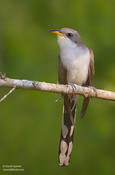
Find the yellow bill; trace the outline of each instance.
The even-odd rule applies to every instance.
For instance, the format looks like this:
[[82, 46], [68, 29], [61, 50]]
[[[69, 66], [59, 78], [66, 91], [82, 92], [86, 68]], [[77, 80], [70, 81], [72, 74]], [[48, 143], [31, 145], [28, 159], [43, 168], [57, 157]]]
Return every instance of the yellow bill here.
[[65, 36], [58, 30], [56, 30], [52, 29], [54, 30], [49, 30], [49, 32], [53, 33], [59, 36]]

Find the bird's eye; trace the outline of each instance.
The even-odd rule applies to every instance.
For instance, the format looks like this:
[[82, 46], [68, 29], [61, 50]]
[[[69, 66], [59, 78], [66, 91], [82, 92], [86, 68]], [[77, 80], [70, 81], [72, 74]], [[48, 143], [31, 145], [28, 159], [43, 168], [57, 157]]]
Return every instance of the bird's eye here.
[[74, 35], [72, 33], [68, 33], [67, 35], [68, 37], [72, 37]]

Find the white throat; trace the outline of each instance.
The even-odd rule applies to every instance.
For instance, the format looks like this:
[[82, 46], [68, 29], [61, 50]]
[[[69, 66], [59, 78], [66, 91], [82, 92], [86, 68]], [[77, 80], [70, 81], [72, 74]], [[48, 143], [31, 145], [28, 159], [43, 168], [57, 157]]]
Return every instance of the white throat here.
[[60, 54], [61, 60], [63, 64], [67, 71], [67, 81], [71, 83], [75, 83], [81, 85], [87, 81], [88, 73], [89, 64], [90, 60], [90, 55], [89, 50], [88, 48], [79, 46], [68, 38], [66, 37], [58, 37], [58, 43], [60, 47]]
[[75, 43], [65, 36], [60, 36], [62, 37], [58, 36], [58, 43], [60, 47], [60, 49], [64, 49], [75, 48], [76, 46], [76, 44]]

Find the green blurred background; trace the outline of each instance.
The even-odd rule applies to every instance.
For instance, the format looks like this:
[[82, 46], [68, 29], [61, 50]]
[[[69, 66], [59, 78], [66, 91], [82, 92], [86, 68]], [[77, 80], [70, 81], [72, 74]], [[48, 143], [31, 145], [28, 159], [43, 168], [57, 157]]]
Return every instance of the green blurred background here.
[[[27, 90], [17, 90], [0, 104], [0, 174], [10, 174], [10, 172], [2, 172], [2, 165], [10, 164], [15, 165], [19, 164], [23, 166], [25, 172], [13, 172], [13, 174], [22, 174], [29, 175], [36, 174], [41, 175], [50, 174], [71, 175], [69, 174], [88, 175], [92, 174], [95, 175], [115, 175], [115, 103], [113, 102], [96, 99], [92, 99], [85, 117], [83, 120], [79, 120], [80, 106], [81, 108], [82, 97], [80, 97], [80, 102], [78, 106], [76, 128], [74, 142], [70, 165], [67, 167], [59, 167], [57, 162], [58, 148], [61, 127], [62, 105], [63, 101], [56, 103], [55, 102], [59, 95], [51, 93]], [[59, 29], [63, 27], [69, 27], [78, 30], [85, 44], [93, 49], [95, 56], [95, 72], [94, 86], [98, 88], [115, 91], [115, 0], [70, 0], [0, 0], [0, 71], [6, 73], [6, 76], [13, 78], [43, 81], [57, 83], [57, 58], [59, 51], [55, 35], [51, 35], [48, 30], [53, 28]], [[0, 88], [0, 97], [10, 89], [5, 88]]]

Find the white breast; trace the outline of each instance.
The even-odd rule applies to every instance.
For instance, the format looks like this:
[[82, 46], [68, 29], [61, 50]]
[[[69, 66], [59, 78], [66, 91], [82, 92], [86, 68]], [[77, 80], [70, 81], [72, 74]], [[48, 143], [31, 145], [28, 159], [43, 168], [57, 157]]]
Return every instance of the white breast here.
[[84, 47], [80, 47], [75, 44], [71, 47], [70, 48], [68, 44], [68, 47], [62, 47], [61, 50], [60, 54], [61, 60], [64, 66], [67, 70], [67, 78], [68, 82], [77, 84], [81, 85], [86, 82], [88, 74], [89, 63], [90, 61], [90, 56], [89, 49]]

